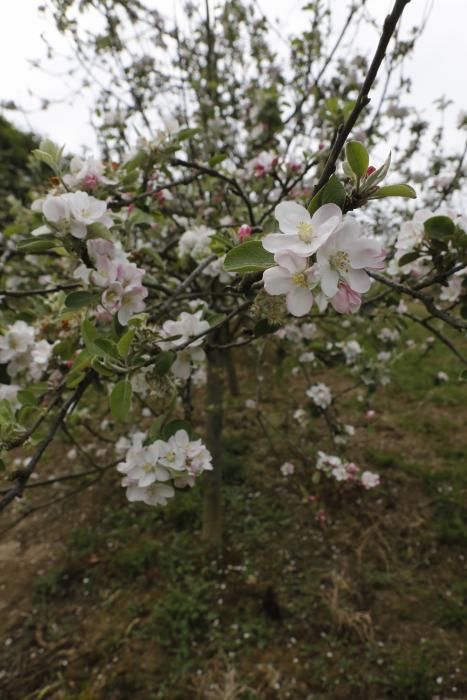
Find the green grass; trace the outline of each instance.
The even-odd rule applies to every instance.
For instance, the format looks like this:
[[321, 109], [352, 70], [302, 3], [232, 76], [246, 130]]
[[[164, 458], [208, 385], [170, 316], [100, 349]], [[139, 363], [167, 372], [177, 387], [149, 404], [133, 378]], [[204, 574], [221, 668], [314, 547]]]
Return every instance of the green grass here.
[[[251, 413], [244, 408], [244, 396], [230, 401], [224, 440], [225, 536], [223, 552], [217, 556], [204, 547], [200, 537], [202, 500], [201, 488], [179, 493], [164, 510], [126, 503], [114, 474], [104, 483], [99, 507], [93, 507], [83, 524], [68, 527], [66, 556], [36, 580], [31, 602], [32, 609], [19, 656], [31, 667], [31, 676], [14, 689], [24, 696], [59, 681], [61, 695], [72, 700], [195, 700], [203, 681], [222, 687], [227, 672], [234, 668], [240, 689], [234, 700], [273, 700], [315, 697], [319, 700], [431, 700], [433, 696], [460, 698], [467, 696], [467, 676], [461, 658], [467, 624], [467, 593], [465, 574], [467, 464], [467, 437], [460, 428], [465, 420], [465, 385], [458, 382], [457, 364], [438, 343], [420, 362], [415, 352], [396, 365], [394, 381], [372, 399], [377, 418], [369, 426], [362, 417], [363, 407], [352, 395], [345, 398], [344, 415], [357, 425], [356, 443], [348, 445], [353, 457], [363, 467], [380, 472], [384, 484], [376, 493], [341, 489], [329, 482], [313, 483], [312, 468], [294, 457], [293, 448], [298, 445], [313, 457], [317, 447], [330, 450], [325, 424], [316, 419], [306, 441], [287, 416], [288, 406], [304, 387], [281, 367], [291, 398], [279, 382], [264, 390], [266, 415], [277, 456]], [[37, 625], [45, 625], [45, 634], [75, 650], [77, 661], [61, 668], [52, 652], [47, 664], [28, 659]], [[286, 459], [296, 462], [297, 474], [284, 480], [278, 468]], [[449, 372], [450, 383], [440, 386], [434, 379], [440, 370]], [[317, 507], [326, 511], [326, 525], [320, 525], [315, 518]]]

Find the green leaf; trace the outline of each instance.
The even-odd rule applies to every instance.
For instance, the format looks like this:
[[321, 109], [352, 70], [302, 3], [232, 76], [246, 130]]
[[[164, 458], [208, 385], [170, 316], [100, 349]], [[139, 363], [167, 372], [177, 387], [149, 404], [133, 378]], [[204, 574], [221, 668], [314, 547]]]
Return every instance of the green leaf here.
[[333, 174], [326, 183], [316, 194], [312, 199], [308, 207], [308, 211], [312, 215], [323, 205], [327, 203], [334, 203], [342, 209], [345, 203], [346, 193], [344, 188], [337, 176]]
[[129, 353], [130, 347], [135, 335], [135, 329], [130, 329], [118, 340], [117, 346], [118, 352], [122, 358], [126, 359]]
[[389, 170], [390, 165], [391, 161], [391, 152], [390, 152], [385, 162], [377, 169], [370, 175], [366, 177], [364, 185], [365, 189], [373, 187], [385, 178]]
[[148, 432], [148, 438], [149, 442], [153, 442], [156, 440], [161, 438], [161, 430], [164, 419], [164, 416], [160, 416], [152, 422]]
[[92, 350], [88, 349], [84, 349], [78, 354], [73, 363], [72, 368], [72, 373], [78, 372], [85, 368], [89, 366], [93, 356]]
[[168, 351], [164, 351], [159, 353], [155, 359], [153, 366], [155, 373], [160, 376], [167, 374], [177, 357], [176, 352], [170, 350]]
[[36, 396], [31, 392], [27, 390], [19, 390], [17, 396], [17, 398], [23, 406], [36, 406], [38, 402]]
[[262, 320], [258, 321], [254, 327], [253, 332], [255, 337], [258, 337], [274, 333], [280, 328], [280, 324], [272, 324], [265, 319], [260, 319]]
[[261, 241], [256, 240], [252, 240], [237, 246], [227, 253], [224, 262], [224, 269], [229, 272], [236, 272], [243, 273], [263, 271], [275, 265], [274, 256], [263, 248]]
[[107, 338], [97, 337], [94, 341], [93, 346], [96, 350], [97, 354], [106, 356], [118, 361], [120, 360], [120, 355], [116, 343]]
[[31, 154], [38, 160], [46, 164], [57, 173], [59, 172], [60, 168], [61, 160], [64, 147], [60, 148], [50, 140], [46, 139], [40, 142], [39, 149], [34, 149]]
[[99, 238], [110, 239], [110, 232], [108, 228], [103, 224], [99, 222], [95, 222], [87, 227], [87, 234], [88, 238], [94, 237]]
[[212, 167], [224, 161], [228, 156], [227, 154], [223, 153], [219, 153], [214, 155], [209, 159], [209, 166]]
[[81, 333], [86, 346], [91, 347], [98, 335], [98, 331], [97, 330], [92, 323], [92, 322], [85, 318], [81, 325]]
[[323, 188], [321, 194], [320, 206], [321, 206], [327, 203], [334, 203], [342, 209], [344, 205], [346, 197], [346, 193], [344, 187], [335, 174], [333, 174]]
[[162, 430], [162, 436], [163, 440], [167, 440], [179, 430], [185, 430], [191, 438], [192, 428], [191, 424], [186, 421], [175, 419], [166, 425]]
[[199, 128], [184, 128], [177, 133], [176, 137], [178, 141], [180, 141], [188, 139], [197, 134], [200, 130]]
[[98, 299], [98, 295], [87, 291], [79, 291], [77, 292], [73, 292], [68, 295], [65, 300], [65, 306], [70, 309], [77, 310], [83, 307], [91, 305], [95, 303]]
[[110, 378], [115, 378], [115, 372], [107, 366], [105, 364], [103, 360], [97, 356], [94, 356], [91, 362], [91, 367], [99, 374], [105, 377]]
[[410, 185], [403, 183], [399, 184], [389, 185], [381, 187], [375, 192], [370, 195], [369, 199], [379, 199], [387, 197], [393, 197], [416, 198], [416, 192]]
[[110, 396], [110, 406], [112, 417], [119, 421], [124, 421], [127, 417], [130, 411], [131, 406], [132, 390], [130, 382], [127, 380], [120, 380], [114, 387]]
[[369, 164], [369, 156], [365, 147], [359, 141], [351, 141], [346, 144], [345, 152], [347, 161], [356, 177], [359, 179], [367, 172]]
[[37, 253], [44, 252], [62, 244], [55, 238], [45, 237], [34, 237], [36, 238], [29, 239], [17, 245], [19, 251], [31, 253]]
[[432, 238], [443, 238], [452, 236], [455, 231], [455, 224], [448, 216], [435, 216], [428, 219], [424, 222], [424, 229], [428, 236]]
[[11, 404], [7, 399], [2, 399], [0, 402], [0, 424], [3, 423], [10, 424], [8, 423], [14, 422], [14, 412], [12, 408]]
[[405, 265], [414, 261], [420, 257], [420, 253], [413, 251], [403, 255], [398, 261], [398, 265], [401, 267]]
[[59, 356], [62, 360], [66, 360], [70, 359], [73, 355], [75, 351], [75, 343], [71, 338], [67, 338], [55, 344], [53, 350], [54, 354]]

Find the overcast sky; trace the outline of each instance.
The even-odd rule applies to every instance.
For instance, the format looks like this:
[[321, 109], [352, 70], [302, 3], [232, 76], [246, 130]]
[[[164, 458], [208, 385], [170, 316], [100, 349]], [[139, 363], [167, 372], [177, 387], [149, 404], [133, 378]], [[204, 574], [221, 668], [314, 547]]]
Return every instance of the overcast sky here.
[[[453, 100], [455, 104], [448, 121], [449, 141], [452, 145], [461, 145], [463, 138], [456, 130], [456, 117], [460, 110], [467, 110], [465, 83], [465, 71], [467, 63], [467, 47], [465, 37], [467, 22], [467, 0], [433, 0], [433, 7], [427, 27], [417, 45], [414, 57], [410, 63], [410, 72], [413, 82], [412, 102], [427, 116], [433, 113], [433, 101], [443, 95]], [[63, 64], [56, 62], [53, 67], [56, 77], [31, 69], [30, 61], [44, 57], [44, 47], [40, 33], [45, 32], [55, 45], [58, 41], [52, 27], [39, 19], [37, 8], [41, 3], [36, 0], [2, 0], [0, 7], [0, 102], [11, 100], [20, 105], [32, 105], [28, 90], [46, 98], [59, 100], [71, 90]], [[24, 115], [9, 111], [4, 114], [22, 126], [50, 136], [56, 141], [67, 145], [67, 150], [76, 151], [84, 144], [93, 147], [95, 138], [89, 123], [89, 106], [82, 97], [75, 98], [64, 104], [58, 104], [46, 112], [34, 111]], [[277, 20], [282, 35], [303, 29], [303, 14], [300, 10], [306, 0], [256, 0], [272, 23]], [[431, 0], [411, 0], [403, 16], [403, 30], [419, 24]], [[382, 20], [393, 3], [389, 0], [368, 0], [367, 5], [373, 14]], [[369, 28], [359, 39], [360, 47], [368, 54], [373, 50], [378, 38]], [[151, 0], [154, 7], [172, 17], [180, 0]], [[338, 27], [346, 13], [347, 0], [333, 0], [332, 5]]]

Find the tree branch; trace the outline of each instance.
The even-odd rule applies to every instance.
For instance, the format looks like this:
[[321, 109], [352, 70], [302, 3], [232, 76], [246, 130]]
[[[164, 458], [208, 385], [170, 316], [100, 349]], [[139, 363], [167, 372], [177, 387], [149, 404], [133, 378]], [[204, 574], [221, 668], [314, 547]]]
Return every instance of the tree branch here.
[[355, 105], [346, 122], [342, 124], [337, 134], [320, 178], [313, 191], [313, 196], [323, 187], [334, 172], [336, 168], [337, 160], [344, 146], [349, 135], [363, 110], [370, 101], [369, 94], [386, 53], [389, 42], [396, 28], [397, 23], [410, 0], [395, 0], [394, 6], [391, 13], [385, 19], [381, 36], [375, 53], [367, 74], [356, 101]]

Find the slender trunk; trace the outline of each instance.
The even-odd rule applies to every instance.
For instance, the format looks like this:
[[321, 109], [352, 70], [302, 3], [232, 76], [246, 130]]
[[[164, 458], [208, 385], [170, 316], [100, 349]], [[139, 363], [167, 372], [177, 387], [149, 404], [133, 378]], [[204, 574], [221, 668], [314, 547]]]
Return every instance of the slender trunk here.
[[231, 349], [227, 349], [225, 355], [225, 362], [227, 377], [228, 386], [230, 394], [235, 397], [239, 396], [240, 394], [235, 362], [233, 353]]
[[212, 455], [213, 461], [213, 470], [204, 474], [203, 481], [204, 496], [203, 507], [203, 522], [202, 537], [209, 546], [214, 548], [220, 546], [222, 541], [222, 455], [223, 448], [222, 441], [223, 411], [224, 377], [224, 363], [221, 349], [210, 349], [207, 353], [207, 382], [206, 431], [207, 445]]

